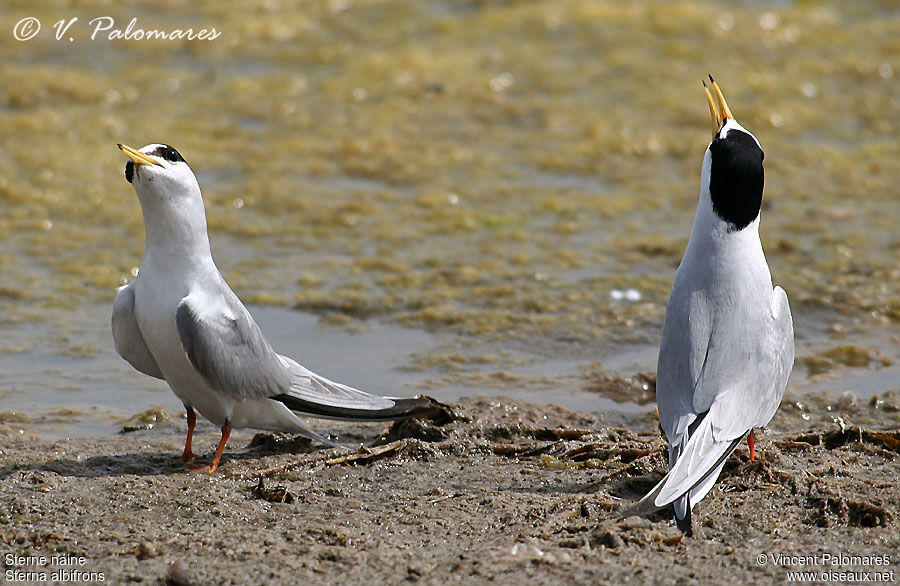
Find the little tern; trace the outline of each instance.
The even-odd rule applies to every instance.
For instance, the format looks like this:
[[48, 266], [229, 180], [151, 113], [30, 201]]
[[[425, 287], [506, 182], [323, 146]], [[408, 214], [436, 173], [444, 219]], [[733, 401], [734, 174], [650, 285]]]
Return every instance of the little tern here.
[[781, 402], [794, 360], [793, 324], [785, 290], [773, 285], [758, 231], [764, 184], [763, 152], [757, 139], [735, 120], [717, 83], [709, 77], [716, 99], [703, 84], [712, 119], [712, 138], [702, 162], [700, 197], [688, 245], [677, 270], [666, 313], [659, 352], [657, 375], [657, 400], [660, 422], [669, 444], [669, 472], [630, 512], [646, 515], [673, 502], [677, 524], [685, 533], [691, 533], [691, 510], [712, 488], [729, 456], [747, 435], [751, 459], [755, 457], [753, 429], [768, 424]]
[[[190, 467], [212, 473], [217, 469], [232, 428], [252, 428], [295, 433], [334, 446], [339, 445], [310, 430], [296, 414], [333, 419], [364, 421], [384, 421], [430, 414], [437, 405], [428, 397], [401, 398], [378, 397], [331, 381], [310, 371], [291, 359], [275, 352], [252, 317], [221, 275], [211, 255], [204, 204], [196, 177], [182, 156], [171, 146], [153, 143], [138, 150], [121, 144], [117, 145], [129, 159], [125, 168], [125, 177], [134, 187], [143, 213], [146, 240], [142, 262], [135, 280], [117, 290], [111, 320], [115, 347], [118, 353], [138, 371], [166, 381], [187, 411], [188, 430], [182, 460]], [[196, 422], [195, 410], [221, 428], [221, 440], [208, 466], [193, 466], [192, 438]]]

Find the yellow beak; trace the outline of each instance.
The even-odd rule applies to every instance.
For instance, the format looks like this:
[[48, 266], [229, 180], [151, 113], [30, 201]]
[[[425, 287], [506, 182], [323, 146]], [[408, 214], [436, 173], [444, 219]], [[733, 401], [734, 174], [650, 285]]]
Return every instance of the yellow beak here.
[[162, 164], [150, 158], [134, 148], [121, 144], [117, 144], [118, 148], [123, 151], [126, 156], [132, 160], [135, 165], [152, 165], [164, 167]]
[[735, 119], [732, 114], [719, 87], [711, 75], [708, 75], [716, 96], [715, 101], [705, 81], [702, 82], [712, 118], [712, 134], [714, 138], [727, 118]]

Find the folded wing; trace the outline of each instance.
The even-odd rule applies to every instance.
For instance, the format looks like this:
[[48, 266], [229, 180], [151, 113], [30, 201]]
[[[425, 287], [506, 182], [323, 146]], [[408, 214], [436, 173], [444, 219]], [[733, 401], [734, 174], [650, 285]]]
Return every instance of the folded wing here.
[[163, 379], [163, 374], [145, 341], [135, 318], [134, 307], [135, 298], [132, 284], [118, 288], [114, 302], [111, 321], [115, 350], [137, 370], [152, 377]]
[[371, 421], [390, 420], [427, 414], [435, 409], [433, 400], [423, 397], [400, 399], [379, 397], [333, 381], [314, 373], [294, 361], [275, 352], [246, 308], [235, 298], [225, 307], [213, 308], [192, 296], [187, 296], [176, 309], [176, 323], [184, 351], [192, 365], [211, 387], [239, 401], [250, 399], [268, 398], [281, 402], [291, 410], [319, 417]]
[[249, 313], [236, 297], [225, 305], [206, 302], [200, 297], [192, 294], [184, 298], [178, 306], [175, 313], [176, 324], [183, 348], [190, 362], [210, 387], [239, 401], [270, 397], [287, 391], [291, 385], [291, 376]]

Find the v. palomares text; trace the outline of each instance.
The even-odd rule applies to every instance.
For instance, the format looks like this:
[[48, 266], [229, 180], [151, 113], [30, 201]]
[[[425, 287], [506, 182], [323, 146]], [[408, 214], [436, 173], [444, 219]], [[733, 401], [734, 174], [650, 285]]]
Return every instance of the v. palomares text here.
[[[117, 26], [116, 20], [109, 16], [99, 16], [86, 21], [89, 40], [199, 40], [212, 41], [220, 37], [222, 33], [213, 27], [200, 29], [175, 27], [167, 29], [161, 28], [146, 29], [138, 25], [138, 18], [132, 18], [124, 28]], [[65, 40], [74, 41], [79, 33], [85, 33], [85, 27], [79, 23], [78, 17], [56, 21], [52, 27], [56, 40]], [[38, 18], [28, 17], [18, 21], [13, 29], [14, 37], [19, 41], [27, 41], [33, 39], [40, 33], [42, 26]]]

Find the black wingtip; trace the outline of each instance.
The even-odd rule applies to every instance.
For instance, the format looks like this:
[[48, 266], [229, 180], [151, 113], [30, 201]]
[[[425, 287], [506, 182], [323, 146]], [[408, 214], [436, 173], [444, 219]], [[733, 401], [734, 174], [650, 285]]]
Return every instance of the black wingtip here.
[[440, 403], [429, 397], [424, 395], [408, 398], [392, 399], [394, 403], [392, 407], [381, 409], [355, 409], [321, 404], [299, 398], [286, 394], [271, 396], [271, 399], [281, 402], [291, 410], [314, 416], [337, 419], [343, 419], [361, 421], [386, 421], [418, 417], [428, 417], [435, 416], [444, 411], [445, 407]]
[[425, 395], [416, 395], [415, 397], [409, 398], [392, 399], [395, 404], [393, 409], [398, 415], [391, 419], [398, 419], [414, 417], [432, 416], [444, 411], [446, 407], [442, 404], [432, 398]]
[[678, 518], [677, 513], [675, 517], [677, 526], [686, 536], [690, 537], [693, 535], [692, 528], [692, 516], [690, 498], [690, 493], [686, 497], [686, 513], [684, 518]]

